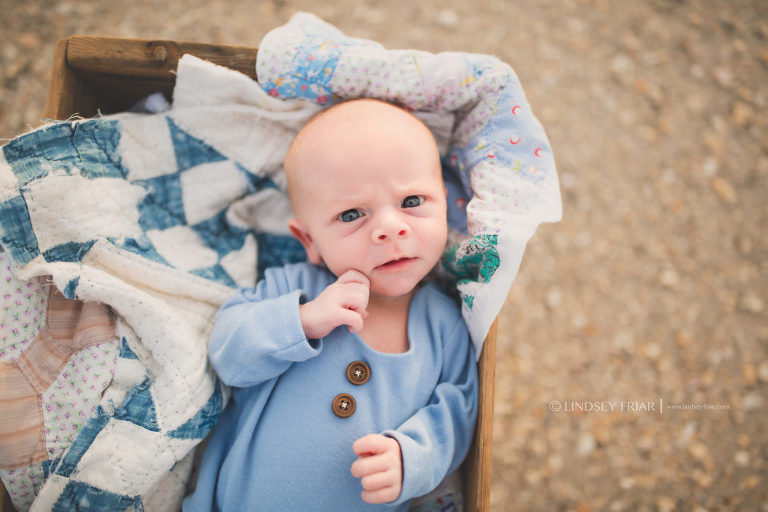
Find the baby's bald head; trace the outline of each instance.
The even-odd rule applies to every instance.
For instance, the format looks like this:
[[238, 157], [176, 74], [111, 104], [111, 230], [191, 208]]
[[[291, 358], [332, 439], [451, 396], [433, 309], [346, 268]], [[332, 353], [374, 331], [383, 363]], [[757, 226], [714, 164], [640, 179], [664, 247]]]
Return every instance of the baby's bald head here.
[[289, 196], [296, 215], [302, 220], [306, 204], [311, 201], [311, 196], [322, 191], [317, 185], [334, 185], [324, 173], [328, 169], [348, 168], [354, 172], [354, 165], [367, 166], [371, 159], [381, 159], [394, 152], [416, 148], [426, 156], [428, 171], [441, 174], [438, 149], [432, 133], [419, 119], [401, 108], [382, 101], [371, 99], [358, 99], [337, 104], [313, 117], [299, 132], [289, 148], [284, 163]]

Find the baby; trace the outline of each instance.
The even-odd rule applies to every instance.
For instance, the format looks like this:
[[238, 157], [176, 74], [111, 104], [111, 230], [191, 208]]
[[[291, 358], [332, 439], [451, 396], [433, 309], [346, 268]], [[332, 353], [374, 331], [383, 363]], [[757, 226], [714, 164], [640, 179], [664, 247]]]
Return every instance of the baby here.
[[336, 105], [314, 117], [298, 134], [284, 159], [288, 190], [296, 216], [288, 226], [307, 251], [309, 263], [269, 269], [256, 288], [242, 288], [218, 311], [208, 351], [212, 365], [224, 383], [233, 387], [232, 398], [210, 437], [195, 491], [184, 501], [184, 510], [365, 510], [386, 502], [392, 510], [407, 510], [411, 499], [431, 491], [462, 462], [471, 442], [477, 411], [477, 379], [474, 353], [457, 305], [434, 284], [421, 282], [439, 261], [447, 243], [446, 198], [437, 146], [429, 129], [410, 113], [378, 100], [355, 100]]

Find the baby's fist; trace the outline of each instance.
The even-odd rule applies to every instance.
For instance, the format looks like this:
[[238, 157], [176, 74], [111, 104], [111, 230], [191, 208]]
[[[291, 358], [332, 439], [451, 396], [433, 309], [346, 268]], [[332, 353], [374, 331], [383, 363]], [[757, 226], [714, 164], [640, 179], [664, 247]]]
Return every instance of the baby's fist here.
[[353, 449], [359, 458], [351, 465], [351, 472], [354, 477], [360, 479], [363, 490], [361, 494], [363, 501], [373, 504], [387, 503], [395, 501], [400, 495], [402, 488], [402, 457], [399, 443], [395, 439], [379, 434], [370, 434], [359, 439], [354, 443]]
[[368, 303], [370, 282], [365, 275], [355, 270], [348, 270], [324, 290], [313, 300], [303, 304], [299, 308], [300, 317], [305, 334], [308, 339], [318, 339], [325, 336], [336, 327], [342, 325], [348, 325], [351, 331], [358, 332], [363, 329], [363, 322], [367, 314], [366, 308]]

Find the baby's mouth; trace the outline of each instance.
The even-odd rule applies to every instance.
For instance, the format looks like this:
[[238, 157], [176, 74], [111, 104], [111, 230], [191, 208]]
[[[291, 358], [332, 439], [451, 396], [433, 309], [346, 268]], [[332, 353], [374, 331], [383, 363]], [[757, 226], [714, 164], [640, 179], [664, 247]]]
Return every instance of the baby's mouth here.
[[407, 267], [412, 262], [417, 258], [405, 257], [394, 259], [376, 267], [376, 270], [387, 272], [390, 271], [396, 271], [401, 270]]

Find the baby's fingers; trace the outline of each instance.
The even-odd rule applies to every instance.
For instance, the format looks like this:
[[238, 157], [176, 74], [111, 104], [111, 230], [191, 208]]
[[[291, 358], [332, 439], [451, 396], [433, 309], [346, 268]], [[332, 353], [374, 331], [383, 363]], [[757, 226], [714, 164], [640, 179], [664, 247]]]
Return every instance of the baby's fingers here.
[[394, 439], [380, 434], [368, 434], [356, 440], [353, 444], [353, 449], [354, 453], [360, 456], [377, 454], [385, 451], [392, 446], [392, 442], [396, 442]]
[[351, 332], [358, 332], [363, 329], [364, 323], [362, 314], [354, 310], [345, 308], [339, 308], [336, 313], [335, 318], [336, 320], [335, 325], [347, 325]]
[[365, 317], [367, 313], [366, 309], [368, 304], [369, 294], [368, 288], [356, 283], [347, 285], [344, 291], [344, 296], [343, 305], [347, 308], [357, 312]]
[[362, 273], [354, 269], [350, 269], [341, 274], [338, 279], [337, 282], [341, 284], [352, 283], [358, 283], [363, 285], [367, 288], [371, 287], [370, 286], [370, 282], [368, 278]]
[[392, 472], [378, 472], [363, 477], [360, 480], [362, 488], [366, 491], [374, 491], [393, 486], [396, 482]]
[[396, 500], [399, 496], [402, 488], [402, 470], [399, 445], [395, 439], [379, 434], [369, 434], [357, 440], [353, 445], [353, 449], [359, 458], [351, 465], [351, 472], [353, 476], [360, 479], [363, 490], [361, 496], [364, 501], [374, 504], [391, 502]]
[[372, 491], [363, 490], [360, 497], [366, 502], [372, 504], [377, 504], [393, 502], [399, 497], [400, 490], [394, 487], [388, 487]]
[[356, 478], [362, 478], [369, 475], [375, 474], [389, 470], [392, 466], [391, 462], [385, 457], [377, 456], [361, 456], [351, 465], [351, 473]]

